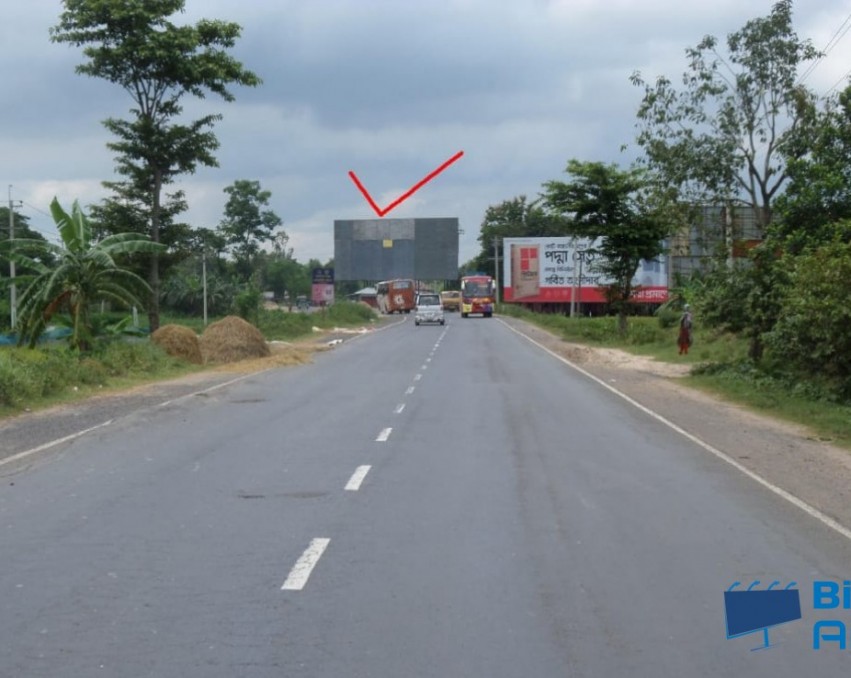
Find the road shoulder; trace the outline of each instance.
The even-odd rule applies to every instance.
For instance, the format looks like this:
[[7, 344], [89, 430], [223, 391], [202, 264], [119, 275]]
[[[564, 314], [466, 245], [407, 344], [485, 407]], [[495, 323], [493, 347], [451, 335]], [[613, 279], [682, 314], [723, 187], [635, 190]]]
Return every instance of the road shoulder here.
[[688, 373], [687, 366], [672, 365], [647, 358], [636, 358], [614, 349], [596, 349], [566, 342], [547, 331], [516, 318], [500, 317], [503, 322], [721, 452], [770, 483], [791, 494], [847, 527], [851, 527], [851, 455], [844, 449], [819, 440], [814, 433], [806, 428], [756, 413], [687, 386], [677, 378]]

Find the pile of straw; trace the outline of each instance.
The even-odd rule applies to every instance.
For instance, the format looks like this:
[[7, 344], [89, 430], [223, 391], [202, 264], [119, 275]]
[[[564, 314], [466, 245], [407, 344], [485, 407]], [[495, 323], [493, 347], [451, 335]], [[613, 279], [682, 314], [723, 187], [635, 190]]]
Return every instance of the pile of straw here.
[[253, 358], [262, 358], [270, 355], [270, 349], [260, 331], [248, 322], [236, 316], [228, 316], [223, 319], [209, 325], [205, 330], [200, 339], [200, 348], [206, 362], [221, 363], [228, 363]]
[[151, 336], [151, 341], [165, 350], [168, 354], [195, 364], [203, 364], [203, 358], [199, 340], [194, 331], [185, 326], [173, 324], [167, 324], [156, 330]]

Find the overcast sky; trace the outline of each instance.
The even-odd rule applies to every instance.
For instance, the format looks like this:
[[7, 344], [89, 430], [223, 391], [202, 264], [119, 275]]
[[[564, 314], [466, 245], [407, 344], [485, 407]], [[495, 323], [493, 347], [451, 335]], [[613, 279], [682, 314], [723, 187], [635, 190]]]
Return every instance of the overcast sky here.
[[[536, 198], [544, 181], [561, 178], [569, 158], [630, 164], [635, 157], [634, 124], [641, 91], [629, 83], [629, 75], [638, 69], [649, 80], [663, 74], [677, 80], [686, 67], [684, 51], [708, 34], [723, 38], [752, 18], [770, 13], [770, 0], [718, 0], [708, 3], [679, 0], [286, 0], [186, 0], [186, 13], [173, 19], [178, 25], [206, 18], [238, 22], [244, 29], [234, 55], [265, 81], [259, 88], [236, 88], [233, 104], [213, 97], [185, 108], [190, 113], [220, 112], [225, 117], [217, 125], [219, 168], [202, 170], [179, 181], [191, 204], [185, 219], [194, 226], [215, 227], [222, 217], [226, 187], [238, 179], [256, 180], [272, 193], [271, 208], [282, 218], [297, 260], [332, 258], [334, 219], [377, 218], [347, 175], [353, 169], [380, 206], [385, 206], [460, 150], [464, 156], [386, 217], [459, 217], [462, 230], [460, 261], [475, 256], [480, 225], [486, 208], [519, 195]], [[132, 102], [116, 85], [74, 74], [82, 58], [79, 48], [49, 43], [48, 29], [56, 23], [62, 5], [56, 0], [30, 0], [7, 7], [0, 25], [0, 62], [4, 93], [0, 110], [0, 178], [34, 228], [52, 237], [55, 231], [46, 210], [55, 194], [66, 207], [76, 198], [85, 206], [106, 197], [101, 181], [115, 179], [113, 155], [104, 146], [110, 138], [100, 122], [107, 117], [127, 117]], [[851, 25], [851, 0], [798, 0], [794, 16], [797, 33], [821, 49]], [[843, 83], [851, 67], [851, 36], [843, 37], [805, 81], [820, 95]]]

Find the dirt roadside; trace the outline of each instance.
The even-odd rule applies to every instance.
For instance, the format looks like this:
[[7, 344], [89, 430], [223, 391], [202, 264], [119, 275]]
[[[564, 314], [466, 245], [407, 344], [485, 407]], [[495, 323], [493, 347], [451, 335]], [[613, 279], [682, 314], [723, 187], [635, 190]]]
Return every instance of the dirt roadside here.
[[758, 414], [683, 385], [678, 379], [688, 374], [689, 366], [661, 362], [614, 349], [594, 348], [566, 342], [544, 330], [518, 319], [501, 317], [501, 321], [560, 356], [733, 459], [751, 471], [851, 529], [851, 452], [819, 440], [814, 433], [806, 428]]

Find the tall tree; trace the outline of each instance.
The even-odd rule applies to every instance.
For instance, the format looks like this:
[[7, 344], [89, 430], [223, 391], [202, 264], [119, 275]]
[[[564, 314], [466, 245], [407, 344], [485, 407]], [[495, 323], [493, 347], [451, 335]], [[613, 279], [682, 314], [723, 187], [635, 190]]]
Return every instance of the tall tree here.
[[682, 76], [683, 88], [679, 91], [668, 77], [660, 77], [651, 85], [636, 72], [630, 80], [645, 91], [638, 113], [637, 141], [646, 154], [643, 160], [666, 185], [678, 187], [683, 201], [695, 204], [705, 203], [727, 205], [744, 204], [755, 208], [761, 227], [770, 222], [772, 202], [787, 180], [786, 160], [800, 152], [800, 146], [794, 142], [802, 129], [812, 123], [815, 95], [797, 82], [799, 65], [820, 56], [808, 41], [800, 40], [792, 28], [792, 0], [782, 0], [773, 5], [770, 15], [749, 21], [738, 31], [728, 35], [726, 57], [718, 52], [718, 39], [708, 35], [694, 48], [687, 49], [688, 69]]
[[[94, 240], [91, 224], [75, 200], [70, 214], [66, 212], [55, 198], [51, 204], [51, 212], [62, 241], [61, 246], [42, 239], [24, 239], [1, 243], [13, 258], [34, 271], [27, 281], [20, 299], [20, 343], [27, 342], [32, 348], [55, 313], [68, 312], [73, 332], [70, 339], [72, 347], [79, 350], [88, 349], [92, 337], [92, 323], [90, 312], [93, 303], [99, 301], [115, 302], [127, 306], [143, 306], [139, 295], [149, 290], [144, 280], [117, 263], [116, 256], [136, 252], [151, 252], [164, 247], [152, 242], [148, 237], [133, 233], [114, 234], [100, 241]], [[56, 261], [55, 265], [47, 266], [42, 261], [51, 257]]]
[[[107, 119], [103, 124], [119, 138], [109, 146], [119, 154], [118, 171], [126, 177], [129, 185], [143, 193], [151, 240], [158, 243], [161, 239], [161, 195], [163, 187], [179, 175], [193, 172], [198, 165], [217, 166], [213, 155], [218, 143], [211, 129], [221, 115], [208, 115], [185, 124], [177, 122], [182, 111], [181, 102], [186, 95], [203, 98], [209, 93], [217, 94], [227, 102], [235, 99], [229, 88], [232, 84], [257, 86], [261, 79], [228, 54], [242, 31], [237, 23], [203, 19], [192, 26], [177, 26], [168, 19], [185, 8], [185, 0], [63, 0], [64, 9], [56, 26], [51, 29], [51, 40], [82, 47], [86, 62], [75, 67], [77, 73], [102, 78], [119, 85], [130, 95], [135, 105], [130, 120]], [[152, 292], [149, 316], [152, 331], [159, 326], [159, 257], [153, 254], [148, 279]]]
[[774, 234], [780, 238], [786, 251], [796, 255], [807, 249], [814, 249], [838, 239], [844, 242], [851, 242], [851, 86], [827, 100], [810, 133], [802, 141], [801, 154], [788, 165], [789, 183], [776, 203], [777, 220], [772, 229]]
[[[37, 240], [45, 240], [44, 236], [40, 233], [32, 229], [29, 225], [29, 217], [13, 209], [14, 234], [16, 239]], [[9, 240], [10, 236], [10, 216], [8, 207], [0, 207], [0, 242]], [[10, 274], [10, 268], [8, 259], [0, 254], [0, 277], [8, 277]], [[18, 270], [17, 274], [22, 274], [25, 272]], [[42, 263], [49, 263], [48, 260]]]
[[670, 234], [672, 221], [664, 208], [664, 200], [652, 194], [645, 172], [636, 169], [620, 170], [614, 165], [570, 160], [566, 170], [570, 178], [568, 182], [550, 181], [545, 184], [544, 200], [551, 211], [569, 224], [568, 229], [572, 235], [601, 240], [601, 244], [592, 251], [601, 256], [595, 264], [598, 271], [615, 281], [609, 288], [609, 298], [619, 317], [619, 331], [624, 334], [627, 329], [627, 309], [634, 292], [633, 280], [641, 261], [654, 259], [664, 252], [663, 240]]
[[225, 206], [224, 217], [219, 226], [219, 231], [236, 263], [237, 270], [243, 281], [248, 281], [252, 273], [252, 261], [265, 243], [282, 237], [284, 244], [288, 240], [285, 234], [275, 231], [283, 222], [274, 211], [268, 208], [271, 191], [262, 190], [259, 181], [238, 180], [223, 190], [229, 196]]

